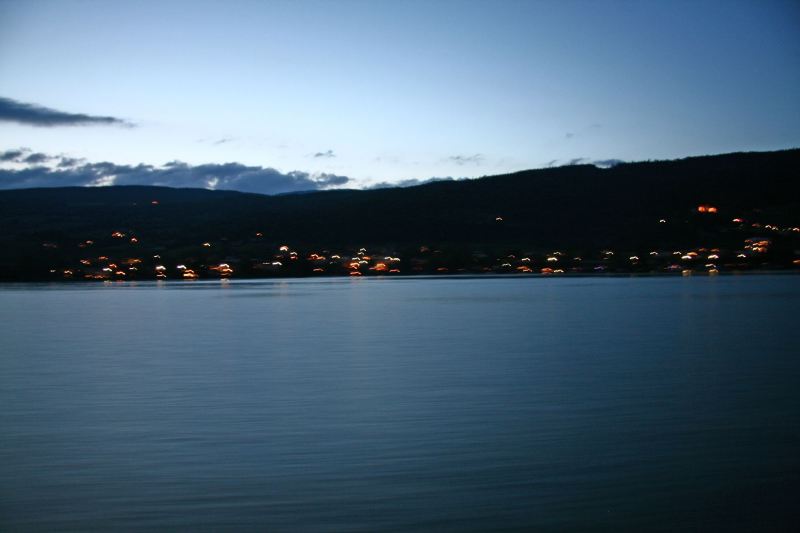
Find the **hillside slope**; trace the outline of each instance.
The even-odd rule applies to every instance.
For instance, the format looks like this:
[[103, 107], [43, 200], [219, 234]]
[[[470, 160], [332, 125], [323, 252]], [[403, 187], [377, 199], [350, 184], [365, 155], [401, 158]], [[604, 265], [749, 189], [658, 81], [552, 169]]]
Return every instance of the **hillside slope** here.
[[[265, 196], [225, 191], [147, 187], [61, 188], [0, 191], [0, 273], [5, 279], [46, 277], [51, 267], [62, 268], [88, 254], [77, 244], [92, 240], [93, 255], [162, 255], [208, 262], [220, 258], [268, 259], [274, 248], [285, 243], [302, 250], [367, 248], [410, 252], [422, 246], [444, 249], [462, 257], [479, 252], [494, 256], [508, 249], [541, 252], [560, 250], [589, 255], [604, 249], [621, 249], [632, 253], [652, 249], [703, 247], [742, 247], [743, 239], [763, 235], [774, 241], [773, 250], [782, 249], [783, 260], [799, 245], [791, 231], [800, 221], [800, 149], [775, 152], [739, 153], [664, 161], [621, 164], [609, 169], [583, 165], [526, 171], [472, 180], [435, 182], [415, 187], [372, 190], [346, 190], [275, 196]], [[135, 245], [110, 237], [114, 231], [136, 239]], [[197, 249], [205, 242], [215, 243], [216, 257], [209, 257], [210, 250]], [[714, 206], [716, 213], [698, 212], [700, 205]], [[746, 223], [731, 223], [737, 217]]]

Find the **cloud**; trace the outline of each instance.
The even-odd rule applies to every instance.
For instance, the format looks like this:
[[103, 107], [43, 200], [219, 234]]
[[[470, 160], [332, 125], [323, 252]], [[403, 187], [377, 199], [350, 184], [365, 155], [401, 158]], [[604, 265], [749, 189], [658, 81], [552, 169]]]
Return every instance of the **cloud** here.
[[610, 168], [625, 162], [625, 161], [617, 159], [592, 159], [584, 157], [580, 157], [578, 158], [573, 158], [565, 161], [558, 164], [560, 160], [554, 159], [544, 164], [544, 168], [551, 168], [557, 166], [591, 165], [594, 165], [600, 168]]
[[59, 161], [54, 167], [31, 163], [24, 169], [12, 169], [0, 168], [0, 189], [73, 186], [144, 185], [153, 185], [183, 188], [201, 188], [271, 194], [318, 190], [344, 185], [350, 182], [349, 177], [326, 173], [314, 174], [301, 171], [281, 172], [271, 167], [251, 166], [235, 163], [192, 165], [177, 160], [161, 166], [144, 164], [132, 165], [120, 165], [109, 162], [88, 163], [83, 160], [59, 156], [46, 156], [51, 161]]
[[26, 153], [30, 152], [30, 149], [26, 148], [21, 148], [17, 149], [7, 150], [0, 153], [0, 162], [19, 162]]
[[470, 156], [459, 155], [449, 156], [448, 161], [452, 162], [458, 165], [472, 164], [479, 165], [485, 158], [480, 154], [475, 154]]
[[399, 188], [411, 187], [435, 182], [446, 181], [450, 181], [467, 179], [469, 178], [454, 178], [449, 176], [447, 177], [433, 177], [425, 179], [418, 179], [414, 178], [401, 180], [396, 182], [380, 182], [369, 186], [368, 189]]
[[610, 168], [618, 165], [624, 163], [624, 161], [619, 159], [607, 159], [603, 160], [595, 160], [591, 162], [596, 166], [602, 168]]
[[623, 160], [615, 159], [593, 159], [582, 157], [572, 159], [566, 162], [563, 166], [582, 165], [593, 165], [602, 168], [610, 168], [625, 162]]
[[12, 122], [39, 127], [102, 125], [112, 125], [132, 127], [131, 123], [119, 118], [108, 116], [97, 116], [78, 113], [72, 113], [60, 111], [34, 104], [24, 103], [8, 98], [0, 97], [0, 121]]
[[38, 164], [46, 162], [53, 158], [49, 155], [39, 152], [29, 154], [29, 155], [24, 158], [23, 162], [29, 164]]
[[86, 160], [82, 158], [74, 158], [63, 156], [59, 157], [58, 167], [71, 167], [76, 166], [85, 162]]
[[324, 152], [319, 152], [315, 153], [313, 157], [316, 158], [332, 158], [336, 157], [335, 153], [331, 150], [330, 149]]

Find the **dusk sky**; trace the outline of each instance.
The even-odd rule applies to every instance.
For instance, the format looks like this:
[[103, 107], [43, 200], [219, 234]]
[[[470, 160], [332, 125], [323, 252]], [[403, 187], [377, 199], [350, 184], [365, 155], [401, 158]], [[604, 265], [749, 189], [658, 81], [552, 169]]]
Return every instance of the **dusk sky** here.
[[583, 161], [663, 159], [732, 151], [773, 150], [800, 146], [800, 7], [797, 1], [601, 2], [433, 2], [203, 2], [0, 1], [0, 160], [0, 188], [47, 185], [150, 183], [274, 192], [329, 187], [361, 187], [442, 177], [471, 177]]

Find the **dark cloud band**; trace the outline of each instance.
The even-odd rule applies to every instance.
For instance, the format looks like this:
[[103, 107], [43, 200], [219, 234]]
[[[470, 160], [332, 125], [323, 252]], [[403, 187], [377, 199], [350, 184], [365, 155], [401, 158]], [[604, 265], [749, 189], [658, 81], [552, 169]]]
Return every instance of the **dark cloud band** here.
[[98, 116], [79, 113], [70, 113], [56, 110], [38, 105], [21, 102], [8, 98], [0, 97], [0, 121], [11, 122], [28, 125], [43, 127], [102, 125], [112, 125], [130, 127], [134, 125], [122, 119], [110, 116]]
[[[344, 185], [350, 181], [348, 177], [331, 174], [313, 174], [301, 171], [281, 172], [271, 167], [249, 166], [238, 163], [191, 165], [183, 162], [175, 161], [159, 166], [143, 164], [135, 165], [120, 165], [108, 162], [87, 163], [82, 160], [36, 153], [34, 160], [26, 161], [31, 157], [25, 149], [0, 152], [0, 159], [10, 162], [26, 164], [26, 168], [16, 169], [0, 168], [0, 189], [44, 187], [121, 185], [151, 185], [175, 187], [219, 189], [266, 194], [274, 194], [318, 190]], [[50, 161], [53, 166], [40, 165], [40, 161]]]

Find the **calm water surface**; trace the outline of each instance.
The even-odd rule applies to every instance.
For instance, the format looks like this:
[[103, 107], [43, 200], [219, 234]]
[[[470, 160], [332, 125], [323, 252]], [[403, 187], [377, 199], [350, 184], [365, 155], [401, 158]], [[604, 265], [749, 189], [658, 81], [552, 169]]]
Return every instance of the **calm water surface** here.
[[0, 531], [236, 530], [271, 531], [695, 531], [699, 530], [790, 531], [800, 487], [800, 277], [763, 275], [678, 278], [345, 279], [215, 283], [16, 285], [0, 286]]

